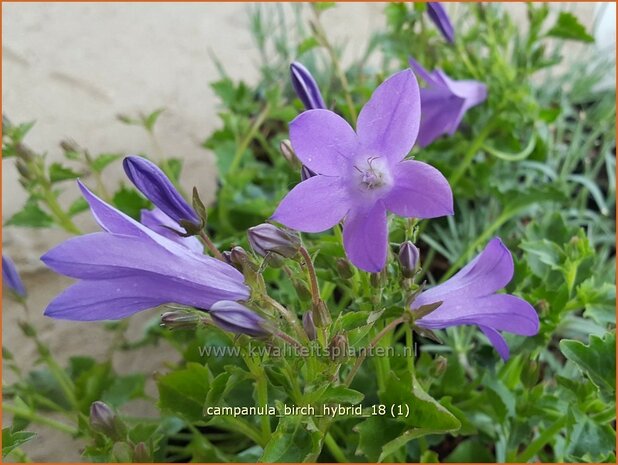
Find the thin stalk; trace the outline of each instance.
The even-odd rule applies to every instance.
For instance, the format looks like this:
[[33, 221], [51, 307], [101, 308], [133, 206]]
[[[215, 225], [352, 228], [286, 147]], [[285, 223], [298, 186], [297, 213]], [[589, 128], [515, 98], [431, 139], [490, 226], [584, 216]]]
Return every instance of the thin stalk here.
[[[266, 294], [262, 297], [285, 318], [288, 322], [292, 328], [294, 328], [298, 336], [305, 340], [306, 335], [296, 316], [289, 310], [274, 299]], [[297, 340], [296, 343], [300, 344]]]
[[51, 189], [45, 189], [43, 200], [55, 218], [57, 223], [67, 232], [78, 235], [83, 233], [75, 224], [70, 217], [61, 207]]
[[349, 463], [344, 453], [330, 433], [326, 433], [324, 438], [324, 442], [333, 456], [337, 462], [342, 463]]
[[346, 378], [344, 382], [345, 386], [349, 386], [353, 380], [358, 370], [367, 356], [367, 353], [376, 346], [381, 339], [398, 325], [404, 321], [403, 317], [400, 317], [392, 321], [381, 330], [374, 338], [369, 344], [363, 352], [357, 359], [352, 369]]
[[493, 128], [493, 123], [488, 123], [480, 133], [476, 137], [464, 155], [462, 161], [454, 173], [448, 178], [452, 189], [456, 186], [469, 167], [478, 151], [482, 146], [485, 140], [486, 140]]
[[4, 403], [3, 408], [5, 411], [27, 419], [32, 422], [47, 426], [68, 434], [75, 436], [78, 434], [78, 430], [67, 424], [54, 420], [50, 418], [41, 416], [27, 409], [21, 408], [12, 404]]
[[246, 135], [239, 144], [229, 169], [228, 174], [233, 174], [237, 170], [243, 155], [256, 133], [264, 122], [270, 111], [270, 104], [266, 103], [261, 112], [257, 116]]
[[563, 416], [542, 432], [539, 437], [530, 443], [528, 447], [520, 454], [517, 457], [514, 461], [520, 463], [525, 463], [532, 459], [545, 445], [551, 441], [554, 436], [560, 432], [560, 430], [566, 426], [568, 420], [568, 416]]
[[305, 264], [309, 277], [311, 289], [312, 301], [313, 305], [318, 305], [320, 301], [320, 292], [317, 277], [313, 263], [311, 257], [308, 252], [304, 247], [300, 247], [299, 251], [303, 257]]
[[206, 233], [202, 230], [201, 230], [199, 234], [200, 237], [209, 250], [213, 255], [213, 256], [221, 261], [225, 261], [224, 257], [214, 244]]
[[[259, 374], [256, 375], [256, 389], [258, 404], [266, 407], [268, 403], [268, 381], [266, 374], [262, 365], [258, 363], [259, 369]], [[270, 419], [268, 415], [262, 415], [260, 418], [261, 426], [262, 430], [262, 434], [267, 441], [270, 437], [271, 431]]]

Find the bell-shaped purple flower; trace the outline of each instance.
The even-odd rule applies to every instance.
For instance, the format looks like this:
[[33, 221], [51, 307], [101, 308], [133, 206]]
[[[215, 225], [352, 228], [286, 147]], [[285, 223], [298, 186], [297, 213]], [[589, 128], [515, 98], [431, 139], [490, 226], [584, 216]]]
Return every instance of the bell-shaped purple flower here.
[[447, 181], [439, 171], [427, 164], [414, 160], [404, 160], [414, 145], [420, 124], [420, 99], [418, 83], [412, 71], [407, 69], [390, 77], [378, 87], [360, 113], [355, 132], [345, 120], [333, 112], [322, 109], [305, 111], [290, 123], [290, 138], [297, 157], [317, 175], [300, 183], [283, 199], [272, 218], [293, 229], [308, 232], [322, 232], [343, 221], [344, 246], [349, 260], [359, 268], [372, 272], [378, 272], [384, 267], [387, 253], [387, 211], [406, 217], [430, 218], [453, 214], [452, 192]]
[[25, 287], [16, 268], [14, 263], [9, 256], [2, 254], [2, 272], [3, 284], [18, 297], [25, 298], [27, 294]]
[[132, 155], [127, 157], [123, 161], [123, 166], [126, 174], [140, 192], [168, 216], [181, 226], [185, 227], [189, 225], [194, 229], [198, 229], [202, 227], [203, 220], [199, 216], [176, 189], [170, 180], [160, 168], [150, 161], [142, 157]]
[[316, 109], [322, 109], [327, 108], [325, 104], [318, 86], [315, 80], [307, 68], [299, 62], [293, 62], [290, 66], [290, 75], [293, 88], [295, 92], [304, 105], [307, 110]]
[[426, 6], [427, 8], [427, 13], [432, 22], [436, 25], [440, 32], [449, 43], [454, 43], [454, 29], [443, 5], [439, 2], [427, 2]]
[[211, 306], [209, 313], [214, 323], [222, 329], [238, 334], [244, 334], [255, 337], [264, 336], [270, 333], [264, 327], [266, 320], [253, 311], [243, 305], [233, 301], [224, 301], [217, 302]]
[[141, 214], [141, 223], [156, 232], [172, 240], [181, 244], [195, 252], [200, 254], [204, 252], [204, 247], [198, 238], [194, 236], [185, 237], [186, 231], [160, 209], [156, 207], [151, 210], [142, 209]]
[[492, 239], [481, 253], [455, 275], [445, 282], [422, 292], [412, 303], [413, 310], [424, 306], [442, 302], [438, 308], [414, 322], [417, 326], [431, 330], [463, 325], [478, 325], [504, 360], [509, 358], [509, 348], [499, 331], [504, 331], [525, 336], [534, 336], [539, 331], [539, 319], [536, 311], [527, 301], [513, 295], [496, 293], [511, 281], [514, 270], [513, 260], [510, 252], [498, 237]]
[[471, 108], [483, 102], [487, 97], [487, 88], [485, 84], [472, 80], [466, 80], [456, 81], [447, 76], [442, 70], [436, 69], [430, 73], [411, 57], [409, 61], [412, 68], [426, 83], [427, 87], [420, 89], [422, 114], [419, 134], [417, 143], [421, 147], [425, 147], [441, 136], [446, 134], [451, 135], [457, 130], [466, 112]]
[[53, 318], [84, 321], [121, 319], [143, 310], [171, 303], [207, 309], [219, 300], [242, 300], [248, 298], [249, 290], [241, 273], [226, 263], [196, 252], [157, 233], [129, 217], [103, 201], [79, 183], [80, 188], [96, 220], [104, 231], [70, 239], [52, 249], [41, 258], [54, 271], [81, 280], [56, 297], [47, 307], [45, 314]]

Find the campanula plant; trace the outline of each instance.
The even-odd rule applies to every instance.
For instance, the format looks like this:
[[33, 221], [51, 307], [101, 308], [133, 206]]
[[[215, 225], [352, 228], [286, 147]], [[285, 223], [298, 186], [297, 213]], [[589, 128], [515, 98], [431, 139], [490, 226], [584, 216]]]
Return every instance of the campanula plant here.
[[[221, 126], [203, 143], [216, 159], [216, 198], [202, 199], [182, 174], [182, 161], [139, 147], [126, 147], [127, 154], [93, 154], [73, 141], [63, 141], [64, 164], [51, 164], [23, 142], [30, 126], [3, 122], [4, 154], [13, 158], [30, 199], [8, 226], [59, 227], [69, 234], [40, 258], [49, 271], [77, 280], [55, 284], [56, 295], [33, 299], [39, 274], [25, 274], [28, 295], [13, 264], [3, 256], [3, 286], [20, 306], [4, 308], [20, 330], [20, 344], [31, 344], [37, 355], [34, 370], [22, 367], [17, 353], [3, 347], [6, 374], [3, 409], [14, 422], [3, 430], [3, 452], [16, 461], [39, 460], [36, 433], [52, 428], [83, 441], [82, 459], [98, 462], [615, 462], [615, 175], [615, 91], [596, 88], [602, 61], [587, 44], [582, 67], [555, 67], [567, 44], [592, 40], [573, 14], [531, 3], [525, 29], [502, 7], [491, 3], [453, 5], [436, 3], [384, 4], [384, 26], [366, 41], [365, 53], [346, 55], [327, 26], [332, 4], [253, 6], [250, 25], [261, 60], [257, 82], [237, 81], [225, 73], [212, 87], [220, 101]], [[86, 324], [105, 331], [107, 350], [95, 358], [74, 354], [65, 365], [37, 332], [37, 311], [69, 337]], [[158, 111], [120, 118], [125, 123], [142, 127], [155, 140]], [[104, 169], [122, 162], [126, 177], [117, 189]], [[164, 361], [154, 374], [144, 358], [155, 354]], [[114, 371], [127, 356], [136, 363]], [[551, 79], [535, 73], [546, 68]]]

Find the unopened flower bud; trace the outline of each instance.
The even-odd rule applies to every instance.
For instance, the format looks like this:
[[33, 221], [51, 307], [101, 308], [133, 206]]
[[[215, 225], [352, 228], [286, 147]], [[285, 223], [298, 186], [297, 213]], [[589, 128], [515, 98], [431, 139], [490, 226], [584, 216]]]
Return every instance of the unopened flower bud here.
[[27, 296], [26, 290], [15, 265], [11, 258], [3, 254], [2, 257], [2, 280], [4, 285], [7, 288], [17, 296], [23, 298]]
[[244, 266], [249, 260], [247, 253], [243, 248], [239, 246], [234, 246], [229, 253], [230, 263], [239, 269], [242, 270]]
[[123, 166], [126, 174], [139, 191], [156, 206], [185, 229], [188, 234], [197, 234], [204, 226], [205, 219], [200, 217], [176, 189], [164, 172], [156, 165], [143, 157], [135, 156], [128, 156], [123, 161]]
[[241, 304], [233, 301], [219, 301], [211, 306], [209, 313], [214, 323], [220, 328], [230, 332], [258, 337], [270, 334], [264, 327], [266, 320], [253, 311]]
[[173, 330], [180, 329], [194, 329], [200, 324], [201, 320], [200, 316], [194, 312], [189, 311], [176, 310], [161, 314], [161, 326], [163, 326]]
[[315, 80], [307, 68], [299, 62], [293, 62], [290, 67], [290, 74], [292, 86], [295, 92], [304, 105], [307, 110], [314, 109], [325, 109], [326, 107], [317, 84]]
[[538, 382], [540, 374], [540, 364], [536, 361], [533, 360], [528, 363], [524, 364], [521, 375], [522, 384], [526, 387], [530, 389], [534, 387]]
[[430, 373], [432, 377], [437, 378], [443, 375], [447, 369], [448, 363], [447, 359], [443, 356], [439, 355], [434, 359], [432, 369], [431, 367]]
[[386, 275], [384, 270], [383, 270], [376, 273], [371, 273], [370, 276], [370, 283], [372, 287], [379, 289], [383, 287], [386, 282]]
[[293, 277], [292, 283], [296, 291], [298, 296], [301, 301], [308, 301], [312, 298], [311, 292], [307, 285], [302, 281]]
[[332, 321], [330, 313], [325, 303], [321, 299], [312, 305], [312, 311], [314, 324], [318, 327], [323, 327], [329, 325]]
[[122, 430], [122, 424], [120, 420], [117, 416], [107, 404], [101, 401], [96, 401], [91, 404], [90, 413], [90, 425], [93, 430], [114, 439], [120, 438]]
[[419, 250], [412, 242], [408, 241], [402, 243], [400, 247], [398, 257], [401, 268], [402, 275], [406, 278], [412, 278], [416, 272], [419, 264], [419, 259], [420, 255]]
[[264, 223], [248, 229], [248, 239], [251, 246], [256, 253], [264, 257], [270, 252], [280, 255], [287, 258], [292, 258], [297, 254], [300, 246], [300, 239], [296, 235], [286, 231], [268, 223]]
[[284, 158], [290, 165], [294, 167], [298, 167], [299, 161], [296, 156], [290, 141], [289, 139], [285, 139], [280, 142], [279, 148]]
[[151, 463], [152, 461], [150, 451], [147, 445], [142, 441], [135, 445], [133, 452], [133, 458], [132, 463]]
[[315, 340], [317, 337], [317, 330], [313, 320], [312, 312], [307, 312], [303, 314], [302, 321], [303, 327], [307, 336], [311, 340]]
[[312, 177], [316, 176], [316, 173], [306, 166], [304, 164], [301, 169], [301, 181], [304, 181]]
[[344, 258], [338, 258], [336, 261], [336, 267], [339, 274], [342, 279], [350, 279], [354, 276], [354, 272], [348, 260]]
[[113, 445], [111, 453], [114, 460], [113, 461], [117, 463], [129, 463], [131, 460], [131, 454], [132, 450], [130, 445], [126, 442], [122, 441], [123, 442], [117, 442]]
[[342, 361], [346, 359], [348, 354], [348, 350], [349, 344], [346, 336], [342, 334], [338, 334], [333, 337], [328, 347], [329, 358], [333, 361]]

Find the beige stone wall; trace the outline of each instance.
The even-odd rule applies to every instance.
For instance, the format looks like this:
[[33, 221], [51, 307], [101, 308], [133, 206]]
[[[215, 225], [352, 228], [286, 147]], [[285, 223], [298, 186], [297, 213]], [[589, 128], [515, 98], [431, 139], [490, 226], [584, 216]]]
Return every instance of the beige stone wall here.
[[[128, 127], [114, 120], [117, 113], [133, 114], [163, 106], [167, 109], [157, 127], [159, 141], [164, 153], [185, 158], [184, 183], [196, 186], [211, 200], [215, 190], [215, 173], [212, 155], [199, 147], [202, 140], [218, 125], [215, 98], [208, 84], [218, 77], [210, 53], [217, 55], [232, 77], [256, 81], [258, 56], [248, 30], [247, 3], [206, 4], [177, 2], [171, 3], [3, 3], [3, 111], [13, 122], [38, 121], [26, 140], [35, 150], [48, 153], [51, 161], [63, 157], [57, 143], [68, 136], [93, 152], [144, 152], [156, 156], [146, 134], [138, 128]], [[54, 321], [41, 317], [47, 302], [71, 282], [44, 269], [37, 257], [67, 236], [64, 232], [6, 228], [3, 233], [4, 250], [15, 259], [31, 295], [30, 306], [35, 324], [61, 360], [81, 353], [103, 358], [108, 335], [100, 325]], [[383, 23], [382, 4], [343, 4], [325, 15], [326, 29], [337, 39], [347, 38], [347, 58], [359, 56], [364, 40]], [[48, 429], [36, 427], [41, 437], [25, 448], [34, 460], [74, 461], [79, 459], [78, 446]], [[153, 372], [175, 357], [167, 347], [155, 349], [114, 355], [115, 367], [124, 374], [137, 369]], [[35, 356], [32, 346], [24, 342], [15, 326], [23, 310], [3, 297], [3, 343], [28, 365]], [[25, 199], [11, 160], [4, 160], [2, 180], [3, 221], [20, 209]], [[105, 181], [112, 189], [122, 177], [121, 168], [117, 166], [107, 172]], [[591, 23], [594, 6], [581, 4], [573, 6]], [[87, 213], [78, 219], [87, 232], [97, 229]], [[67, 186], [66, 201], [78, 195], [75, 186]], [[132, 320], [135, 331], [152, 313]], [[523, 4], [510, 5], [518, 15], [523, 16]], [[141, 414], [142, 405], [132, 407]]]

